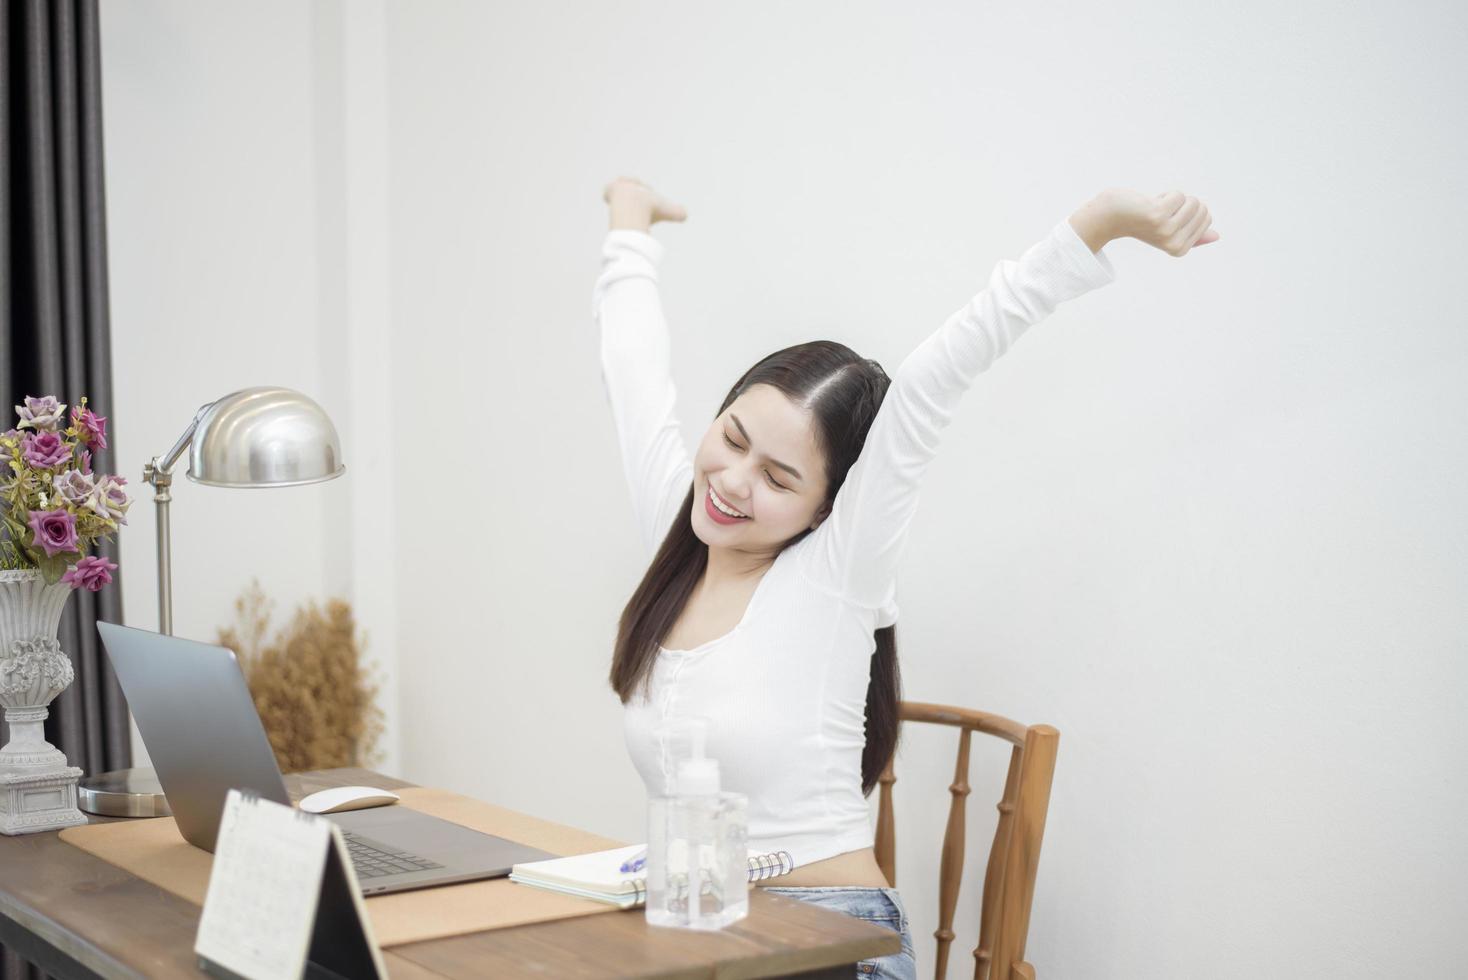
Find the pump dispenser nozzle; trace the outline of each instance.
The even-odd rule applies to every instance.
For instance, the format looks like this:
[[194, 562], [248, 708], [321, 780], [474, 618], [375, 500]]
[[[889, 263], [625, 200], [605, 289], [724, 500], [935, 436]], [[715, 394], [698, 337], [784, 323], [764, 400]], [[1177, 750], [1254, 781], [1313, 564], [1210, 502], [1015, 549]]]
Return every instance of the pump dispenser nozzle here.
[[709, 719], [699, 716], [690, 716], [665, 723], [658, 731], [664, 743], [667, 762], [665, 770], [668, 794], [691, 794], [698, 795], [717, 794], [720, 790], [720, 778], [718, 762], [705, 754]]
[[705, 757], [684, 760], [679, 766], [676, 776], [676, 782], [679, 793], [685, 795], [712, 795], [720, 792], [720, 775], [717, 760]]

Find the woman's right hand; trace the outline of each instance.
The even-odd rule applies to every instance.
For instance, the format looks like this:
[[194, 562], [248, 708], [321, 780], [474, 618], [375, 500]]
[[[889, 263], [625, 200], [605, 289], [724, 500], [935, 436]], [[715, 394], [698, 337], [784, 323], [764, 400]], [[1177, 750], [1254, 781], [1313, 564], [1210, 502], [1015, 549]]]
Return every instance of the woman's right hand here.
[[635, 178], [620, 175], [605, 186], [602, 197], [609, 207], [611, 229], [629, 229], [647, 232], [653, 223], [660, 221], [672, 221], [681, 222], [687, 219], [687, 211], [683, 206], [672, 203]]

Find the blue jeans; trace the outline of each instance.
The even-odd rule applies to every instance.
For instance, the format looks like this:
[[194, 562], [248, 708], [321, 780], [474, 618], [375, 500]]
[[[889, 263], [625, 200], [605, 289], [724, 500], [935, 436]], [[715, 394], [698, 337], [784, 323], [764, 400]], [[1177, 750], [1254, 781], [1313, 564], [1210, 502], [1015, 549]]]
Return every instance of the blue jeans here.
[[901, 937], [901, 952], [859, 961], [856, 965], [856, 977], [883, 980], [916, 980], [916, 968], [912, 940], [906, 912], [896, 889], [867, 887], [808, 887], [766, 887], [762, 890], [818, 905], [878, 924], [899, 933]]

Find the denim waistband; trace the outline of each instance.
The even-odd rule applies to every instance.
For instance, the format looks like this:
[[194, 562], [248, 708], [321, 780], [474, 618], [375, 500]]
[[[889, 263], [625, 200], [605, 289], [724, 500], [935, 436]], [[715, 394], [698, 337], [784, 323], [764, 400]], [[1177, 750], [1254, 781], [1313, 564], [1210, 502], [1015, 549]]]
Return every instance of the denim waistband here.
[[897, 920], [899, 931], [908, 931], [908, 921], [905, 907], [897, 889], [865, 886], [764, 886], [763, 890], [832, 908], [861, 918]]

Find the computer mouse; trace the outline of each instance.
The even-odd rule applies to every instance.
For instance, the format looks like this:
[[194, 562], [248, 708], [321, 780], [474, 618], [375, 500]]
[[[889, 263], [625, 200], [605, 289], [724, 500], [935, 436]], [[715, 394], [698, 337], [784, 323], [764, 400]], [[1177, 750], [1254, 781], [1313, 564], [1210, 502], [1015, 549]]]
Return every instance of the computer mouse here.
[[381, 806], [397, 803], [401, 797], [388, 790], [367, 786], [347, 786], [326, 789], [304, 796], [299, 803], [299, 809], [312, 813], [323, 814]]

